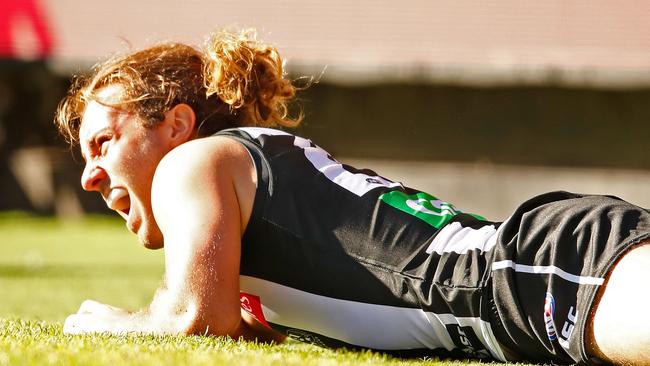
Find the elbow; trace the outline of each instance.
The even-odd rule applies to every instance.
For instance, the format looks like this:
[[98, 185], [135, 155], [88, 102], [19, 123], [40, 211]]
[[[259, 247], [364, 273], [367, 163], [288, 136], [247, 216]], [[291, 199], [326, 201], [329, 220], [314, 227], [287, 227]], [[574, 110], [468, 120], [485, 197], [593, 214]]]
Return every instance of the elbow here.
[[186, 335], [198, 335], [205, 336], [209, 335], [214, 336], [227, 336], [236, 339], [244, 335], [241, 329], [242, 323], [241, 318], [228, 320], [224, 318], [218, 319], [214, 316], [200, 312], [184, 313], [179, 320], [179, 331], [178, 333]]
[[169, 297], [165, 293], [161, 293], [156, 301], [150, 307], [149, 315], [155, 333], [185, 335], [198, 335], [229, 336], [233, 338], [238, 338], [242, 335], [241, 326], [243, 322], [239, 313], [233, 314], [215, 309], [210, 309], [201, 305], [194, 301], [184, 301], [180, 307], [174, 302], [165, 301]]

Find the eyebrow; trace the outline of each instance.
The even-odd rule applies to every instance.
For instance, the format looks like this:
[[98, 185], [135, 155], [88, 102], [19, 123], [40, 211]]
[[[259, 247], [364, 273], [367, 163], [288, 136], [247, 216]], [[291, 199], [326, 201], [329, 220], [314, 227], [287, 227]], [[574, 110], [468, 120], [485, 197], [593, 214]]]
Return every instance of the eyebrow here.
[[[96, 137], [101, 134], [107, 132], [105, 131], [110, 131], [110, 127], [105, 127], [101, 129], [96, 131], [90, 136], [89, 141], [87, 145], [91, 151], [97, 148]], [[81, 150], [80, 148], [82, 157], [86, 162], [88, 160], [85, 155], [82, 148]]]

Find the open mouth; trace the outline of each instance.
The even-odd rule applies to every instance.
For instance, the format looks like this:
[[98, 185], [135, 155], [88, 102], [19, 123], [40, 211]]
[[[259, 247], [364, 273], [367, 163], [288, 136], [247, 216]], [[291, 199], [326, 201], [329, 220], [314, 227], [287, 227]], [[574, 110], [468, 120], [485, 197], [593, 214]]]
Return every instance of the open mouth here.
[[112, 188], [109, 193], [105, 199], [108, 207], [117, 212], [126, 220], [128, 220], [130, 209], [130, 198], [128, 193], [126, 189], [122, 188]]
[[131, 207], [124, 209], [122, 209], [118, 210], [118, 214], [119, 213], [126, 219], [128, 219], [130, 208]]

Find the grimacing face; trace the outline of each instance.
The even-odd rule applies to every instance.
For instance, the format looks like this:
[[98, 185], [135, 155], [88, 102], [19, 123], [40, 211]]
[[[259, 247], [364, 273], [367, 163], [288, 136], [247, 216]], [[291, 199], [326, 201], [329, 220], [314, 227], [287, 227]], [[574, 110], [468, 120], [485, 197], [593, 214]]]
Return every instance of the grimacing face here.
[[[139, 241], [147, 248], [155, 249], [163, 247], [163, 236], [154, 218], [151, 201], [151, 190], [153, 177], [158, 163], [171, 148], [165, 138], [159, 125], [146, 128], [138, 116], [123, 110], [106, 106], [92, 100], [86, 107], [81, 120], [79, 135], [81, 151], [86, 163], [81, 180], [81, 184], [84, 190], [97, 192], [101, 194], [107, 205], [125, 219], [127, 227], [138, 236]], [[105, 102], [118, 101], [123, 88], [113, 84], [99, 89], [98, 97]]]

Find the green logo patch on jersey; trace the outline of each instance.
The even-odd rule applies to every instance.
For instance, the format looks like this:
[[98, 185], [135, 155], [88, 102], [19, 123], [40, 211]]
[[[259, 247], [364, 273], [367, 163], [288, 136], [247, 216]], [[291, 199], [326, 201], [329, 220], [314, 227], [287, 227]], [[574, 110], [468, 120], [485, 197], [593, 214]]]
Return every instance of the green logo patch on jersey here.
[[[453, 217], [462, 212], [452, 205], [424, 192], [419, 192], [415, 194], [408, 195], [401, 191], [391, 191], [381, 195], [379, 198], [384, 202], [400, 210], [416, 217], [439, 229], [448, 223]], [[483, 217], [473, 214], [468, 214], [480, 220], [485, 220]]]

